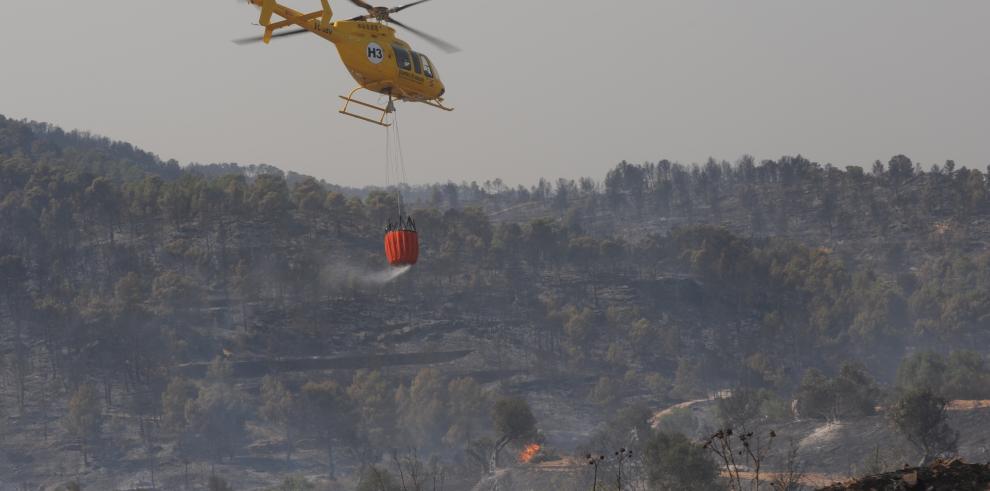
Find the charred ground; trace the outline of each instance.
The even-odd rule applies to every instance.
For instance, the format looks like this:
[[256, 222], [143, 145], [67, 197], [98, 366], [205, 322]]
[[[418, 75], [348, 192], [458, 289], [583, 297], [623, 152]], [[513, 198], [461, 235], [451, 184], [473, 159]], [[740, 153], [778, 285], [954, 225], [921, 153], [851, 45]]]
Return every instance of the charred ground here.
[[[870, 168], [824, 166], [796, 156], [762, 162], [617, 165], [602, 182], [586, 179], [510, 188], [499, 181], [410, 188], [423, 243], [421, 265], [395, 280], [382, 283], [381, 228], [394, 204], [390, 193], [342, 188], [267, 166], [201, 165], [182, 167], [127, 145], [43, 125], [0, 119], [0, 339], [5, 377], [0, 399], [4, 417], [0, 483], [35, 487], [75, 480], [94, 489], [203, 486], [214, 471], [239, 489], [265, 488], [295, 475], [343, 489], [400, 478], [398, 468], [445, 479], [447, 489], [465, 489], [482, 481], [485, 466], [464, 451], [500, 437], [490, 415], [496, 400], [517, 395], [531, 405], [541, 434], [531, 436], [559, 455], [575, 455], [632, 439], [627, 427], [605, 425], [635, 403], [658, 409], [725, 389], [754, 391], [761, 424], [788, 425], [792, 399], [804, 405], [803, 418], [845, 420], [878, 416], [815, 403], [876, 388], [870, 404], [883, 407], [910, 384], [942, 390], [949, 399], [990, 398], [984, 353], [966, 351], [986, 345], [990, 290], [987, 175], [947, 163], [925, 170], [901, 155]], [[835, 383], [828, 395], [808, 393], [816, 372]], [[935, 373], [951, 373], [956, 382], [932, 379]], [[511, 462], [516, 449], [502, 454], [499, 466]], [[723, 419], [742, 417], [727, 408]]]

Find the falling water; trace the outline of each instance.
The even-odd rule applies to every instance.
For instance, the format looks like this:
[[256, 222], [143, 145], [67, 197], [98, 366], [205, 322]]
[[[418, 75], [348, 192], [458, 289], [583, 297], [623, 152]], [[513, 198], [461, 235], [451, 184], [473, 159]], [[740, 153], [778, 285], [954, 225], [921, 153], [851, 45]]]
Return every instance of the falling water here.
[[371, 272], [366, 276], [365, 281], [371, 284], [386, 284], [401, 276], [410, 270], [412, 266], [406, 265], [407, 266], [395, 267], [390, 267], [382, 271], [375, 272]]
[[348, 285], [360, 287], [378, 287], [390, 283], [410, 270], [411, 266], [394, 267], [386, 266], [382, 269], [374, 268], [343, 261], [329, 264], [324, 267], [322, 272], [323, 280], [329, 284], [339, 286]]

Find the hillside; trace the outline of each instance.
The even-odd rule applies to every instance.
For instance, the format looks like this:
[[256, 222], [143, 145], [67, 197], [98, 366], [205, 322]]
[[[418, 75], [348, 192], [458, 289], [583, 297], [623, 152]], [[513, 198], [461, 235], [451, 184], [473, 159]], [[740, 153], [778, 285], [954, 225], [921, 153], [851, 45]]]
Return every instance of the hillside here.
[[[787, 458], [792, 448], [796, 448], [800, 457], [798, 467], [799, 481], [809, 488], [834, 490], [909, 489], [913, 487], [899, 488], [904, 476], [914, 472], [922, 477], [918, 481], [921, 485], [938, 483], [934, 489], [985, 489], [985, 487], [967, 487], [973, 479], [987, 479], [986, 465], [963, 465], [959, 462], [935, 464], [933, 472], [937, 479], [907, 462], [917, 463], [917, 456], [901, 452], [905, 445], [901, 436], [891, 429], [881, 414], [870, 417], [838, 422], [820, 422], [812, 420], [789, 420], [773, 424], [779, 439], [767, 458], [762, 475], [765, 484], [788, 468]], [[564, 455], [559, 459], [529, 464], [517, 463], [486, 482], [482, 481], [474, 489], [478, 491], [494, 489], [496, 484], [510, 489], [533, 490], [557, 488], [574, 489], [590, 487], [592, 477], [586, 463], [577, 455]], [[967, 401], [957, 401], [951, 415], [952, 425], [963, 433], [958, 455], [963, 461], [982, 462], [987, 461], [987, 443], [990, 439], [990, 414], [985, 407], [975, 407]], [[658, 412], [658, 417], [679, 409], [689, 409], [694, 419], [685, 429], [695, 440], [702, 441], [719, 427], [716, 400], [703, 399], [676, 405]], [[853, 477], [874, 473], [879, 468], [899, 471], [857, 479]], [[754, 477], [750, 469], [745, 476]]]
[[[422, 261], [408, 272], [389, 271], [381, 255], [381, 228], [395, 208], [394, 194], [376, 189], [349, 190], [266, 166], [180, 166], [124, 144], [39, 124], [0, 119], [0, 344], [5, 372], [0, 398], [4, 419], [0, 483], [35, 488], [76, 480], [91, 489], [202, 488], [214, 472], [239, 489], [263, 489], [298, 475], [332, 489], [353, 489], [370, 472], [443, 476], [451, 489], [470, 489], [487, 471], [469, 451], [499, 438], [492, 407], [507, 397], [521, 397], [531, 409], [540, 433], [520, 436], [500, 455], [499, 466], [507, 465], [519, 445], [538, 440], [565, 455], [635, 443], [609, 421], [634, 405], [656, 410], [727, 388], [760, 391], [760, 412], [773, 412], [781, 435], [813, 435], [841, 406], [818, 413], [808, 390], [816, 376], [835, 378], [840, 395], [849, 372], [856, 376], [855, 395], [869, 387], [868, 411], [848, 417], [851, 432], [897, 443], [880, 415], [867, 414], [910, 381], [948, 388], [950, 398], [990, 399], [990, 378], [985, 363], [990, 305], [986, 175], [948, 165], [924, 173], [900, 155], [868, 172], [822, 166], [797, 157], [756, 164], [744, 158], [737, 165], [620, 164], [599, 184], [591, 179], [507, 190], [498, 185], [445, 184], [409, 189], [421, 235]], [[809, 444], [817, 473], [847, 472], [850, 462]], [[803, 401], [804, 423], [787, 422], [791, 400]], [[959, 452], [974, 460], [974, 443], [964, 440]]]

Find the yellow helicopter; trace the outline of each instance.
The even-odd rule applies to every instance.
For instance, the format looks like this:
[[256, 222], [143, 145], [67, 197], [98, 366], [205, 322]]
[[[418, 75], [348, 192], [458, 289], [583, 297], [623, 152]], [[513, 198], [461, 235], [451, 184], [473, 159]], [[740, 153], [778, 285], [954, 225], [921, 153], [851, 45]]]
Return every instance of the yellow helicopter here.
[[[459, 51], [453, 45], [395, 20], [391, 15], [430, 0], [420, 0], [393, 8], [372, 6], [362, 0], [350, 0], [356, 5], [366, 10], [367, 14], [344, 20], [333, 20], [329, 0], [321, 0], [322, 10], [309, 13], [302, 13], [271, 0], [246, 0], [261, 9], [259, 24], [265, 28], [264, 35], [236, 40], [239, 45], [262, 41], [267, 44], [272, 38], [295, 35], [309, 32], [334, 43], [344, 64], [359, 85], [346, 96], [338, 96], [345, 101], [340, 113], [387, 127], [386, 116], [394, 110], [394, 101], [420, 102], [447, 111], [454, 110], [443, 104], [444, 87], [436, 67], [427, 56], [415, 51], [405, 42], [395, 37], [395, 30], [390, 24], [401, 27], [449, 53]], [[355, 99], [355, 94], [362, 89], [388, 95], [388, 104], [384, 107]], [[377, 117], [368, 117], [351, 111], [351, 103], [371, 109]], [[284, 20], [273, 22], [272, 16], [277, 15]], [[289, 27], [296, 27], [292, 30], [278, 31]]]

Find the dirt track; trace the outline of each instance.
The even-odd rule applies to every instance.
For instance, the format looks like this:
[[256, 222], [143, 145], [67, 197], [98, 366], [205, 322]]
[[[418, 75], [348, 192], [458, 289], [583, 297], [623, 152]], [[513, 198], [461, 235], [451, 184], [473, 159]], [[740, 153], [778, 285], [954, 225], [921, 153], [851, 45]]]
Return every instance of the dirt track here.
[[[378, 368], [386, 366], [423, 365], [451, 362], [471, 354], [471, 350], [413, 353], [375, 354], [334, 357], [289, 358], [282, 359], [230, 361], [233, 376], [247, 378], [260, 377], [270, 373], [317, 370]], [[201, 378], [205, 375], [211, 363], [201, 362], [179, 365], [176, 370], [188, 377]]]

